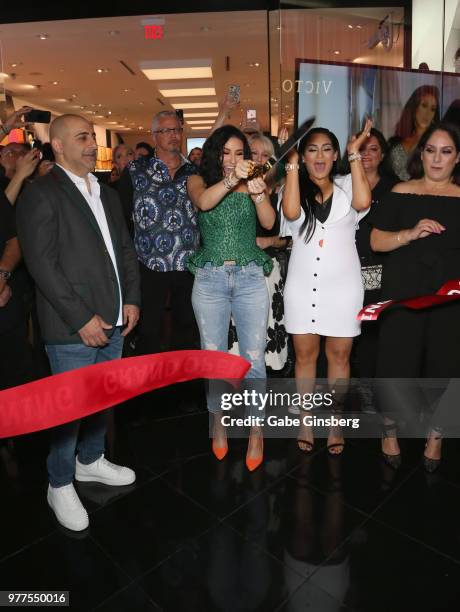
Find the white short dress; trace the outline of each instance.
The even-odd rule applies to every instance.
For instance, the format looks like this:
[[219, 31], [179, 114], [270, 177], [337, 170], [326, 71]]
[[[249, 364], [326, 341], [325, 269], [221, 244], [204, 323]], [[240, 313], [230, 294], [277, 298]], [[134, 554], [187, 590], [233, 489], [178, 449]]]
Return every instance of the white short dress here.
[[361, 275], [361, 269], [355, 243], [355, 235], [359, 221], [368, 211], [358, 212], [352, 208], [352, 189], [351, 174], [335, 177], [332, 203], [329, 216], [323, 224], [316, 219], [316, 229], [309, 242], [305, 243], [305, 231], [298, 233], [305, 219], [304, 210], [297, 220], [288, 222], [292, 235], [293, 243], [284, 294], [285, 308], [285, 322], [287, 331], [292, 334], [315, 334], [334, 337], [353, 337], [360, 334], [360, 322], [355, 318], [363, 305], [364, 290]]

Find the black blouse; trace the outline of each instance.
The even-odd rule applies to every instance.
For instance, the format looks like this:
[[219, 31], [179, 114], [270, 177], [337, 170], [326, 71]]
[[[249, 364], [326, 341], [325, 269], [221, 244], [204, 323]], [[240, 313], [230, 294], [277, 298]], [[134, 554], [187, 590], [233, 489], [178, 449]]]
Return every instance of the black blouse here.
[[372, 194], [371, 207], [369, 213], [360, 221], [358, 229], [356, 233], [356, 246], [362, 267], [367, 266], [382, 264], [385, 254], [379, 253], [375, 253], [371, 250], [370, 243], [370, 236], [374, 223], [374, 217], [377, 211], [380, 202], [385, 195], [389, 192], [396, 183], [400, 182], [397, 177], [383, 176], [372, 190]]
[[383, 231], [396, 231], [413, 228], [419, 220], [426, 218], [436, 220], [446, 228], [441, 234], [434, 234], [415, 240], [408, 244], [386, 254], [384, 259], [382, 281], [382, 299], [402, 299], [435, 293], [446, 281], [460, 279], [460, 197], [422, 195], [390, 192], [384, 197], [373, 218], [374, 227]]

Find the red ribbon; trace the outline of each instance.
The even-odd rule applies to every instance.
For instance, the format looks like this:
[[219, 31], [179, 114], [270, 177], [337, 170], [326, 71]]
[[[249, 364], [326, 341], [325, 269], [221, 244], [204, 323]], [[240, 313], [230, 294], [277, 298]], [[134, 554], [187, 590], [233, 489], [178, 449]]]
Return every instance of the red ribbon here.
[[249, 362], [240, 357], [217, 351], [189, 351], [169, 352], [110, 361], [51, 376], [37, 381], [5, 390], [0, 392], [0, 438], [15, 436], [49, 428], [82, 418], [113, 406], [143, 393], [162, 387], [198, 378], [241, 380], [250, 368]]
[[460, 280], [451, 280], [445, 284], [433, 295], [429, 295], [421, 296], [404, 300], [388, 300], [367, 305], [357, 314], [357, 319], [361, 321], [375, 321], [384, 310], [395, 304], [417, 310], [451, 302], [460, 299]]

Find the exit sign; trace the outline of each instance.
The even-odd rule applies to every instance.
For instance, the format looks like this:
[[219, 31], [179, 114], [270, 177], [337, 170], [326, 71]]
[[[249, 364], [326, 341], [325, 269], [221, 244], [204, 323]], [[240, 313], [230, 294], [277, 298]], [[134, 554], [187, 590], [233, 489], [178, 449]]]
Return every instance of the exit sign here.
[[162, 39], [164, 34], [164, 29], [162, 25], [152, 24], [154, 25], [144, 25], [144, 29], [145, 39], [151, 40], [155, 40]]

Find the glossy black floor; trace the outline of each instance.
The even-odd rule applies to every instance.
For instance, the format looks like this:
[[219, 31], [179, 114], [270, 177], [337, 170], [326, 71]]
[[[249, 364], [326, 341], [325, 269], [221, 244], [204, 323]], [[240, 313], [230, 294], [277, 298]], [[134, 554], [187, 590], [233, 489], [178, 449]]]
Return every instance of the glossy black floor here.
[[136, 469], [138, 479], [134, 485], [117, 489], [94, 484], [78, 485], [78, 491], [90, 514], [90, 529], [75, 535], [58, 526], [46, 503], [46, 434], [34, 434], [0, 446], [0, 468], [2, 535], [0, 542], [0, 590], [70, 590], [71, 610], [92, 611], [266, 611], [270, 610], [328, 612], [452, 611], [460, 609], [460, 456], [457, 441], [445, 441], [443, 465], [437, 474], [427, 475], [420, 464], [422, 441], [403, 441], [404, 464], [398, 473], [381, 463], [377, 440], [348, 442], [341, 458], [329, 457], [320, 439], [312, 455], [303, 455], [292, 440], [266, 440], [264, 465], [252, 474], [244, 467], [245, 441], [231, 440], [228, 458], [219, 463], [210, 452], [207, 417], [203, 404], [191, 412], [178, 409], [170, 392], [162, 392], [118, 408], [112, 416], [108, 455]]

